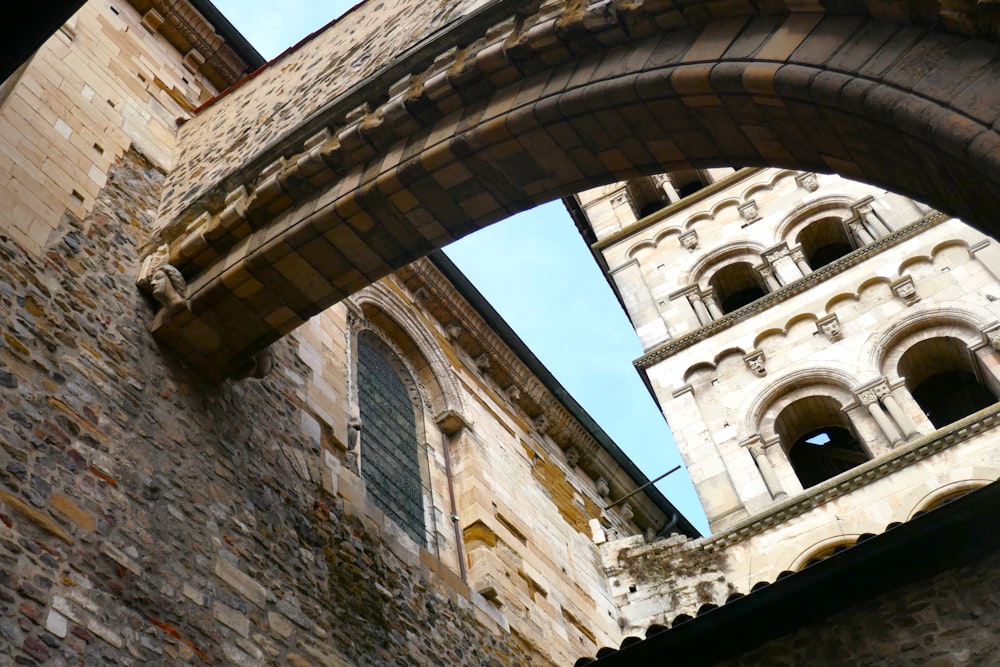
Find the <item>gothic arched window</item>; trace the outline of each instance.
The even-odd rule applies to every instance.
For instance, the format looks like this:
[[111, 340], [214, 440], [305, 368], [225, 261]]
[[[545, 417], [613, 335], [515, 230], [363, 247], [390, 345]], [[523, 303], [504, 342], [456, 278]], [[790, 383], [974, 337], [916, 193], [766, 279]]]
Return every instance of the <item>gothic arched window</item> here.
[[851, 425], [838, 402], [830, 396], [810, 396], [798, 400], [785, 407], [775, 420], [775, 429], [788, 455], [791, 464], [804, 489], [811, 487], [867, 461], [870, 457], [857, 438]]
[[368, 495], [375, 505], [421, 545], [425, 542], [425, 531], [416, 408], [404, 375], [405, 371], [398, 357], [375, 337], [362, 331], [357, 340], [357, 366], [359, 411], [362, 424], [361, 448], [361, 474], [366, 483]]
[[965, 342], [957, 338], [943, 336], [920, 341], [909, 348], [900, 358], [898, 366], [899, 375], [904, 378], [908, 389], [935, 428], [940, 428], [991, 405], [997, 401], [996, 393], [982, 381], [979, 367]]

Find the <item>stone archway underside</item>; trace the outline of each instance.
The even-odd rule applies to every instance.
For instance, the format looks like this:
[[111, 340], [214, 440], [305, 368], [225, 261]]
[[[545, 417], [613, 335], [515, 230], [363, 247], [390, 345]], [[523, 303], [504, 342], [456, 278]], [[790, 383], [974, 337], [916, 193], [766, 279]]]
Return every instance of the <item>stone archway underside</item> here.
[[150, 248], [167, 243], [170, 259], [188, 278], [190, 311], [158, 314], [153, 333], [209, 377], [219, 380], [259, 350], [350, 293], [458, 237], [544, 201], [605, 182], [664, 171], [715, 166], [774, 166], [839, 173], [915, 196], [996, 234], [992, 213], [1000, 207], [1000, 136], [993, 129], [1000, 116], [1000, 49], [984, 31], [1000, 35], [1000, 22], [969, 5], [933, 16], [954, 32], [917, 25], [928, 9], [915, 2], [877, 20], [861, 5], [799, 14], [778, 6], [764, 16], [737, 2], [681, 6], [664, 0], [632, 0], [581, 9], [580, 2], [551, 4], [455, 51], [339, 123], [333, 114], [325, 126], [312, 116], [305, 140], [301, 128], [267, 149], [274, 160], [263, 166], [260, 156], [191, 194], [175, 181], [161, 209], [170, 215]]

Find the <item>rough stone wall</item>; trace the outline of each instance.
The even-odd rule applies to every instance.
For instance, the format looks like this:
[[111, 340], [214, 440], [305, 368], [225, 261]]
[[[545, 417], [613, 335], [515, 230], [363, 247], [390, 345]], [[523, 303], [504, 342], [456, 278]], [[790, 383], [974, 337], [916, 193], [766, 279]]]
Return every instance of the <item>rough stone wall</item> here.
[[147, 331], [152, 309], [133, 285], [135, 248], [148, 231], [163, 175], [137, 154], [129, 153], [115, 164], [91, 214], [82, 220], [66, 215], [56, 241], [39, 257], [0, 235], [0, 407], [0, 608], [0, 663], [67, 665], [106, 661], [124, 664], [356, 665], [522, 665], [546, 662], [519, 649], [516, 638], [495, 631], [488, 617], [429, 571], [435, 565], [384, 529], [358, 478], [346, 474], [333, 484], [338, 461], [301, 433], [298, 389], [290, 375], [307, 372], [287, 341], [275, 347], [279, 366], [292, 372], [262, 381], [211, 387], [199, 385], [154, 344]]
[[717, 667], [728, 667], [766, 665], [777, 667], [804, 665], [827, 666], [864, 665], [952, 667], [958, 665], [1000, 665], [1000, 645], [995, 641], [1000, 628], [1000, 554], [995, 553], [974, 564], [942, 573], [929, 580], [916, 582], [861, 605], [832, 616], [820, 623], [772, 641], [735, 659], [718, 663]]
[[682, 613], [693, 617], [703, 604], [721, 605], [737, 588], [732, 584], [733, 566], [731, 555], [725, 551], [711, 552], [704, 549], [703, 540], [690, 540], [678, 534], [668, 539], [647, 545], [641, 537], [626, 538], [609, 542], [601, 546], [605, 565], [621, 615], [623, 633], [640, 637], [648, 627], [654, 624], [668, 626]]
[[291, 49], [277, 58], [257, 75], [202, 111], [182, 128], [183, 145], [180, 149], [177, 169], [171, 173], [170, 182], [177, 195], [167, 202], [173, 206], [161, 212], [163, 221], [169, 221], [200, 194], [203, 188], [215, 184], [256, 159], [281, 137], [296, 129], [322, 108], [341, 96], [353, 86], [372, 76], [402, 53], [483, 4], [477, 0], [412, 0], [405, 2], [369, 2], [361, 4], [311, 37], [307, 48]]

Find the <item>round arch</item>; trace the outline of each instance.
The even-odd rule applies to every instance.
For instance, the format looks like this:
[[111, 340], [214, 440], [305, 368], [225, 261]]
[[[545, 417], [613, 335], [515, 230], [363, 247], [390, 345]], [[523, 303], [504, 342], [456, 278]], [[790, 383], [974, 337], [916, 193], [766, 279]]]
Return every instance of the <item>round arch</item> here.
[[[429, 396], [428, 406], [436, 413], [452, 410], [468, 423], [466, 407], [448, 362], [432, 335], [416, 317], [412, 308], [408, 308], [399, 296], [383, 284], [377, 283], [368, 286], [351, 300], [365, 313], [368, 320], [379, 319], [377, 326], [384, 334], [393, 337], [405, 359], [416, 354], [427, 365], [428, 373], [424, 375], [433, 381], [425, 388], [438, 396], [438, 401]], [[405, 350], [411, 345], [411, 350]]]
[[819, 387], [823, 388], [825, 393], [838, 401], [845, 406], [856, 402], [850, 389], [856, 382], [856, 375], [850, 368], [822, 367], [796, 370], [777, 377], [748, 396], [741, 405], [739, 414], [743, 414], [743, 419], [739, 426], [739, 436], [740, 441], [759, 433], [765, 441], [775, 438], [774, 418], [783, 407], [797, 399], [808, 395]]
[[738, 242], [724, 245], [713, 249], [698, 259], [680, 279], [680, 284], [696, 284], [703, 290], [709, 287], [708, 281], [710, 276], [730, 264], [741, 262], [748, 262], [755, 265], [762, 265], [761, 255], [766, 248], [761, 243], [749, 242]]
[[795, 558], [787, 569], [793, 572], [797, 572], [805, 568], [815, 559], [823, 559], [855, 544], [861, 535], [857, 534], [839, 534], [819, 540], [808, 547]]
[[846, 220], [854, 214], [851, 208], [852, 199], [838, 195], [827, 195], [808, 200], [791, 209], [778, 224], [775, 229], [776, 241], [785, 241], [790, 246], [795, 245], [797, 236], [804, 227], [817, 220], [830, 217], [839, 217]]
[[978, 479], [968, 479], [950, 483], [935, 490], [920, 500], [910, 513], [909, 520], [921, 513], [929, 511], [949, 501], [967, 494], [992, 482], [994, 480]]
[[[177, 239], [179, 268], [189, 277], [191, 313], [159, 318], [153, 331], [199, 369], [240, 362], [332, 303], [453, 239], [542, 202], [614, 180], [693, 168], [763, 166], [838, 173], [915, 197], [996, 233], [993, 214], [1000, 206], [1000, 135], [992, 130], [1000, 118], [1000, 77], [993, 73], [1000, 58], [996, 43], [867, 17], [794, 12], [759, 20], [737, 16], [663, 31], [670, 7], [644, 3], [598, 18], [587, 9], [545, 6], [540, 13], [456, 53], [452, 68], [445, 60], [388, 94], [374, 91], [366, 114], [314, 115], [270, 141], [246, 143], [263, 151], [230, 168], [198, 162], [211, 159], [210, 148], [186, 150], [166, 189], [164, 239]], [[212, 243], [219, 259], [179, 251], [187, 224], [207, 209], [217, 211], [241, 178], [249, 191], [245, 213], [262, 231], [240, 245], [234, 231], [222, 230]], [[250, 313], [240, 331], [228, 331], [220, 311]], [[204, 111], [194, 124], [212, 123], [216, 114]], [[260, 288], [236, 290], [243, 280], [255, 279]], [[189, 122], [184, 137], [198, 136]]]
[[917, 304], [915, 311], [898, 320], [885, 331], [872, 333], [864, 344], [860, 357], [863, 366], [860, 370], [862, 376], [886, 376], [891, 382], [898, 379], [895, 368], [904, 351], [914, 343], [938, 336], [946, 335], [959, 338], [972, 347], [982, 343], [981, 329], [993, 319], [969, 309], [966, 304], [939, 302], [932, 305]]

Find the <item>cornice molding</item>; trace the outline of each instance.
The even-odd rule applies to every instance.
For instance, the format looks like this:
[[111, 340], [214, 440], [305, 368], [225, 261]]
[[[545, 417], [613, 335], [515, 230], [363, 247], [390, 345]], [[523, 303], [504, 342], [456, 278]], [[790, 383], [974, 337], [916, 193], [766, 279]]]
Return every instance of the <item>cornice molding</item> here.
[[250, 71], [257, 68], [257, 64], [246, 62], [216, 29], [214, 25], [188, 0], [127, 0], [143, 19], [143, 26], [150, 32], [159, 34], [184, 57], [184, 65], [190, 69], [204, 75], [218, 91], [224, 90], [237, 82]]
[[993, 429], [1000, 425], [1000, 402], [954, 423], [942, 429], [896, 448], [888, 454], [857, 466], [782, 502], [776, 503], [765, 510], [703, 540], [699, 546], [708, 551], [717, 551], [756, 535], [864, 486], [884, 478], [914, 463], [962, 443], [975, 436]]

